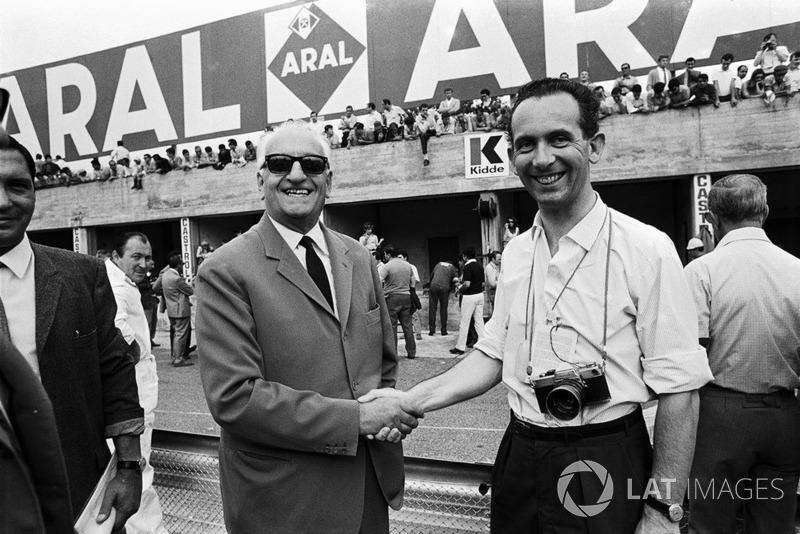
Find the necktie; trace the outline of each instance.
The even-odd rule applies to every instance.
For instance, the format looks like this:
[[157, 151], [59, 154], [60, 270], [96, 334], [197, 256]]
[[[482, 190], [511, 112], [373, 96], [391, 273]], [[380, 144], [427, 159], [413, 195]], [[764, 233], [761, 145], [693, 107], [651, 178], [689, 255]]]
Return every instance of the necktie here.
[[300, 241], [300, 245], [306, 249], [306, 267], [309, 274], [320, 290], [332, 309], [334, 308], [332, 299], [332, 295], [330, 286], [326, 271], [322, 262], [314, 250], [313, 241], [309, 236], [303, 236]]
[[[8, 323], [7, 317], [1, 296], [0, 298], [0, 335], [10, 340], [10, 331]], [[4, 263], [0, 261], [0, 271], [4, 270], [6, 267]]]

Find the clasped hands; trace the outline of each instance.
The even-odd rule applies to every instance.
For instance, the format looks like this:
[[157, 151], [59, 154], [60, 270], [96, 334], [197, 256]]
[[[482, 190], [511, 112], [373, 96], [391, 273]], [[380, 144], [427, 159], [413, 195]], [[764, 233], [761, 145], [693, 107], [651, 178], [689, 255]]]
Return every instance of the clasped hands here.
[[371, 391], [359, 398], [359, 434], [375, 440], [397, 443], [418, 426], [418, 420], [424, 416], [422, 409], [409, 393], [391, 388], [380, 388]]

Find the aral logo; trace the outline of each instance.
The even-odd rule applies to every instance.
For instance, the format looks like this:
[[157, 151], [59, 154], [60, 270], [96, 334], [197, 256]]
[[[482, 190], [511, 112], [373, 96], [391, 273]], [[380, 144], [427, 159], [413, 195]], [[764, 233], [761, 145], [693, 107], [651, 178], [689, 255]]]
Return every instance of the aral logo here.
[[470, 135], [465, 137], [465, 177], [496, 177], [507, 176], [509, 168], [507, 150], [507, 141], [503, 133], [492, 133], [488, 134]]
[[[562, 473], [557, 484], [557, 491], [559, 499], [567, 510], [574, 515], [582, 517], [591, 517], [597, 515], [607, 508], [612, 498], [614, 486], [613, 481], [605, 468], [596, 462], [588, 460], [579, 460], [566, 467]], [[576, 504], [568, 490], [570, 483], [576, 474], [583, 472], [593, 473], [599, 480], [602, 485], [602, 491], [595, 504]]]
[[320, 110], [327, 102], [365, 51], [365, 46], [355, 38], [330, 16], [314, 3], [300, 8], [295, 14], [288, 28], [291, 34], [269, 64], [268, 70], [273, 74], [299, 99], [311, 110]]

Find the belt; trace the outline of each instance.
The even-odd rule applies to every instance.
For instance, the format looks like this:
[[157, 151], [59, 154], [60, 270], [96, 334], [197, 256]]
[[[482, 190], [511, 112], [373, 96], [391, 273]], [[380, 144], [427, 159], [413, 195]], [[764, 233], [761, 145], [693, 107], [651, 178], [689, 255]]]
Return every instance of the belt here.
[[721, 397], [725, 397], [741, 399], [743, 405], [747, 406], [762, 405], [774, 407], [796, 405], [798, 401], [794, 390], [779, 390], [774, 392], [761, 394], [754, 394], [741, 392], [722, 387], [714, 384], [707, 384], [700, 390], [703, 394]]
[[588, 438], [607, 436], [622, 432], [627, 433], [634, 427], [638, 425], [644, 425], [644, 421], [641, 406], [637, 406], [633, 412], [617, 419], [606, 422], [579, 426], [552, 428], [535, 425], [519, 419], [512, 410], [511, 415], [511, 424], [516, 434], [537, 440], [573, 442]]

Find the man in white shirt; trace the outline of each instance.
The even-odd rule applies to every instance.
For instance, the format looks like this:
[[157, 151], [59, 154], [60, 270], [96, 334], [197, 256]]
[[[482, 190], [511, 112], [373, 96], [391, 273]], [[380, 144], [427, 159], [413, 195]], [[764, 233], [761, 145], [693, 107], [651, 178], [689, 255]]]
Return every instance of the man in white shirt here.
[[789, 52], [787, 47], [778, 45], [777, 37], [775, 33], [768, 33], [763, 39], [761, 47], [755, 56], [753, 64], [756, 68], [761, 67], [766, 75], [773, 74], [775, 67], [784, 64], [789, 57]]
[[441, 101], [437, 111], [441, 114], [443, 125], [443, 134], [451, 134], [455, 133], [455, 121], [460, 111], [461, 105], [460, 100], [453, 97], [453, 92], [451, 88], [446, 88], [444, 92], [445, 96], [445, 99]]
[[649, 94], [654, 88], [655, 84], [659, 82], [663, 83], [666, 88], [671, 78], [671, 73], [668, 68], [670, 59], [668, 55], [660, 55], [658, 58], [658, 65], [648, 73], [648, 79], [646, 89]]
[[[502, 381], [508, 389], [512, 418], [499, 450], [492, 477], [492, 533], [555, 532], [677, 533], [694, 447], [698, 413], [697, 389], [712, 379], [705, 351], [699, 344], [695, 310], [675, 247], [665, 234], [606, 206], [591, 187], [589, 166], [601, 160], [606, 138], [597, 125], [599, 105], [589, 89], [575, 82], [547, 78], [524, 85], [518, 93], [509, 130], [511, 167], [539, 206], [531, 229], [509, 242], [503, 253], [503, 275], [498, 287], [494, 314], [471, 355], [444, 373], [405, 392], [378, 390], [358, 399], [363, 402], [389, 394], [399, 397], [406, 408], [423, 414], [481, 394]], [[653, 452], [639, 404], [658, 399]], [[400, 433], [384, 427], [376, 438], [400, 439]], [[568, 484], [576, 472], [580, 475], [581, 492]], [[607, 477], [623, 488], [609, 491]]]
[[348, 139], [352, 130], [353, 130], [358, 119], [353, 113], [353, 107], [348, 105], [346, 108], [346, 114], [341, 117], [338, 127], [341, 133], [339, 135], [341, 142], [341, 147], [343, 148], [347, 147]]
[[117, 146], [110, 154], [110, 158], [120, 164], [124, 166], [129, 166], [130, 162], [130, 152], [125, 148], [122, 140], [117, 141]]
[[310, 113], [310, 121], [308, 124], [310, 129], [321, 137], [324, 137], [324, 124], [318, 120], [318, 114], [315, 110]]
[[140, 437], [141, 454], [148, 461], [142, 473], [142, 497], [139, 510], [125, 523], [128, 534], [169, 534], [163, 523], [161, 505], [153, 484], [154, 471], [150, 463], [150, 458], [155, 409], [158, 401], [158, 382], [155, 357], [151, 354], [151, 343], [149, 327], [141, 301], [141, 295], [137, 285], [147, 276], [148, 264], [152, 257], [152, 248], [146, 236], [138, 232], [130, 232], [117, 237], [111, 257], [105, 264], [117, 307], [115, 324], [130, 347], [129, 354], [134, 355], [139, 401], [145, 413], [145, 431]]
[[735, 107], [738, 102], [733, 87], [736, 74], [729, 68], [735, 56], [730, 53], [725, 53], [721, 59], [721, 68], [712, 72], [712, 79], [716, 94], [716, 107], [721, 102], [730, 102], [731, 106]]

